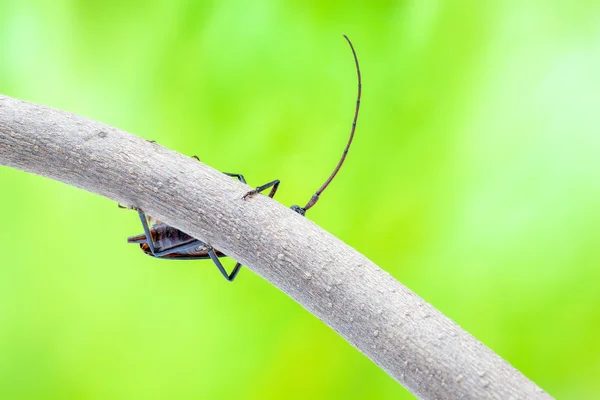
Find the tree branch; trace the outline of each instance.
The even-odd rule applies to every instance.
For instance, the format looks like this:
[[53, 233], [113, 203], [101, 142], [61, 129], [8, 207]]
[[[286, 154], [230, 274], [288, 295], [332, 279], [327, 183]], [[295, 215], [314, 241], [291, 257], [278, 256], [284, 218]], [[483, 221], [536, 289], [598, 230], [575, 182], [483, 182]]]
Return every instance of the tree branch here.
[[112, 127], [69, 113], [0, 95], [0, 164], [48, 177], [104, 196], [126, 205], [139, 207], [147, 213], [211, 245], [236, 259], [283, 291], [328, 325], [416, 395], [425, 399], [546, 399], [550, 397], [505, 361], [365, 257], [307, 219], [261, 194], [244, 202], [242, 197], [250, 188], [195, 160]]

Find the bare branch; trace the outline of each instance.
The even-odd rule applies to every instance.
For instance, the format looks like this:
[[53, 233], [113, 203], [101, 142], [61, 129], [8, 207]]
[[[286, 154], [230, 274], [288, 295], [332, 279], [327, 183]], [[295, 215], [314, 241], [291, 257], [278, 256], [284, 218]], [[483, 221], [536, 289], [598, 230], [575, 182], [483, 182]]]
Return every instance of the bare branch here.
[[195, 160], [112, 127], [65, 112], [0, 95], [0, 164], [52, 178], [104, 196], [126, 205], [139, 207], [149, 214], [215, 247], [242, 263], [286, 293], [333, 329], [416, 395], [425, 399], [546, 399], [550, 397], [527, 378], [453, 322], [360, 254], [307, 219], [261, 194], [244, 202], [242, 197], [250, 188]]

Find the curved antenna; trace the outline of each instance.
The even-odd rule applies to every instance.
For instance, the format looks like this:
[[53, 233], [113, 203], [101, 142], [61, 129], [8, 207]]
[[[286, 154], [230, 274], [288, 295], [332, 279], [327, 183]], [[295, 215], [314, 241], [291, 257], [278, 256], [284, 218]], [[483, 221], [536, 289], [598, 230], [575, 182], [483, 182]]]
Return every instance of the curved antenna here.
[[345, 160], [354, 137], [360, 105], [361, 95], [361, 76], [358, 59], [354, 48], [349, 38], [345, 35], [343, 35], [352, 50], [357, 72], [358, 86], [358, 92], [354, 116], [351, 129], [349, 140], [337, 165], [332, 173], [326, 181], [317, 191], [303, 209], [304, 213], [313, 206], [314, 206], [318, 200], [321, 193], [327, 188], [340, 169]]

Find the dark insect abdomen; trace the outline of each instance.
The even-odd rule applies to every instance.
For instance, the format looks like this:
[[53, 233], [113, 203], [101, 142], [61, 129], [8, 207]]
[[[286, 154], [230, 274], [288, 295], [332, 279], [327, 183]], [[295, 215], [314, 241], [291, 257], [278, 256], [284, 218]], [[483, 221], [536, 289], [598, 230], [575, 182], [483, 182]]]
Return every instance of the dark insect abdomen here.
[[[190, 242], [195, 239], [193, 237], [175, 228], [163, 223], [161, 223], [151, 227], [150, 232], [155, 248], [162, 249], [170, 248], [174, 246]], [[141, 235], [133, 236], [128, 238], [128, 243], [147, 243], [147, 239], [145, 234], [139, 234]]]
[[[174, 247], [186, 244], [196, 240], [191, 236], [173, 227], [163, 223], [159, 223], [151, 228], [150, 231], [155, 249], [158, 252], [170, 249]], [[209, 246], [202, 242], [198, 241], [198, 246], [182, 250], [162, 256], [160, 258], [171, 259], [189, 259], [198, 258], [200, 259], [209, 258], [208, 251]], [[134, 236], [128, 238], [128, 243], [136, 243], [140, 244], [140, 248], [147, 254], [154, 257], [154, 255], [151, 251], [145, 234]], [[224, 255], [216, 249], [215, 254], [219, 257]]]

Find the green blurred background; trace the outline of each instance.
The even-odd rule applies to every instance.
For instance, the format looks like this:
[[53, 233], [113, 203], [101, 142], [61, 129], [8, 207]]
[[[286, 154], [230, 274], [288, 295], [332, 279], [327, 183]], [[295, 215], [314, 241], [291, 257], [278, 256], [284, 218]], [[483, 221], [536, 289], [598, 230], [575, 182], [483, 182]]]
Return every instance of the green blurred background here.
[[[426, 0], [350, 2], [285, 1], [139, 2], [105, 1], [0, 1], [0, 93], [74, 112], [128, 131], [201, 160], [219, 170], [243, 173], [252, 187], [278, 177], [283, 181], [276, 199], [286, 205], [306, 202], [334, 167], [347, 138], [355, 100], [355, 69], [343, 32], [353, 40], [362, 66], [364, 94], [356, 138], [344, 168], [308, 217], [359, 250], [458, 323], [557, 398], [590, 399], [600, 397], [600, 160], [600, 3], [596, 1], [440, 1]], [[299, 305], [245, 268], [233, 285], [225, 281], [211, 262], [173, 262], [151, 259], [126, 242], [126, 236], [142, 232], [135, 212], [119, 210], [113, 201], [46, 179], [0, 166], [2, 222], [0, 284], [0, 399], [253, 399], [412, 398], [411, 394]]]

